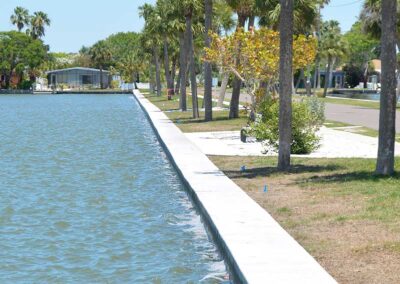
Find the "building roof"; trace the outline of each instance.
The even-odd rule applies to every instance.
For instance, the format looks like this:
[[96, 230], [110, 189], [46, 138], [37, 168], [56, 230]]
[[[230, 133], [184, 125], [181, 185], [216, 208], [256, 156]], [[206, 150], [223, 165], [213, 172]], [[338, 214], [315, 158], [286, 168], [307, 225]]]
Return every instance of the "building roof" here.
[[[92, 68], [78, 67], [74, 67], [70, 68], [60, 69], [47, 71], [46, 74], [56, 73], [68, 71], [79, 70], [84, 71], [101, 72], [99, 71], [101, 70]], [[108, 73], [110, 72], [106, 70], [102, 70], [104, 71], [103, 72]]]

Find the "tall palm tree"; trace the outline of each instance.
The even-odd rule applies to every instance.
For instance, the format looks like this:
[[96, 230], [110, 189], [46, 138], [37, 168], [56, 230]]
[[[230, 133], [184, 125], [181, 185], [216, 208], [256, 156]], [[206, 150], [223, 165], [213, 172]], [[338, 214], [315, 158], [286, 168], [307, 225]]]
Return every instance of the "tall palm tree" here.
[[30, 19], [30, 23], [31, 27], [27, 31], [28, 35], [29, 33], [33, 39], [37, 39], [42, 37], [45, 36], [45, 30], [46, 26], [50, 26], [51, 22], [51, 21], [46, 13], [39, 11], [40, 12], [35, 12], [33, 16]]
[[[255, 0], [226, 0], [227, 4], [237, 13], [238, 18], [237, 29], [245, 28], [244, 27], [247, 19], [253, 15], [254, 15], [255, 5]], [[231, 100], [230, 105], [230, 109], [229, 118], [239, 118], [239, 105], [240, 93], [242, 82], [236, 75], [233, 82], [233, 88]], [[239, 58], [237, 58], [237, 64], [240, 64]]]
[[10, 18], [11, 23], [16, 26], [17, 26], [18, 31], [21, 32], [21, 31], [24, 27], [30, 23], [30, 18], [29, 11], [26, 9], [22, 7], [19, 6], [14, 9], [14, 13]]
[[157, 33], [155, 32], [159, 24], [158, 21], [159, 21], [158, 16], [156, 12], [156, 7], [147, 3], [140, 7], [139, 8], [139, 15], [144, 18], [145, 22], [145, 27], [143, 33], [143, 39], [146, 46], [152, 50], [153, 59], [155, 68], [156, 78], [157, 92], [157, 96], [161, 96], [161, 79], [159, 51], [159, 38]]
[[196, 25], [193, 24], [194, 20], [197, 20], [197, 17], [202, 9], [203, 4], [202, 0], [176, 0], [175, 2], [180, 12], [179, 14], [183, 15], [185, 20], [185, 30], [183, 38], [180, 39], [183, 40], [181, 47], [181, 56], [182, 61], [180, 65], [181, 71], [181, 77], [180, 81], [181, 85], [180, 91], [181, 95], [181, 99], [186, 93], [186, 66], [190, 67], [189, 68], [190, 76], [190, 81], [192, 96], [192, 102], [193, 118], [199, 118], [196, 75], [195, 62], [194, 41], [193, 30]]
[[[227, 4], [236, 12], [238, 19], [237, 26], [237, 30], [245, 27], [246, 20], [254, 14], [255, 4], [255, 0], [226, 0]], [[233, 81], [233, 87], [231, 100], [230, 105], [230, 109], [229, 118], [239, 118], [239, 108], [240, 94], [242, 82], [236, 75]], [[240, 64], [239, 58], [237, 58], [237, 64]]]
[[280, 0], [281, 7], [279, 28], [280, 34], [280, 64], [279, 83], [280, 104], [279, 125], [279, 147], [278, 170], [287, 171], [290, 167], [291, 160], [290, 162], [292, 135], [292, 82], [293, 78], [292, 74], [293, 58], [293, 45], [294, 23], [294, 0]]
[[[230, 31], [235, 28], [235, 21], [233, 17], [233, 12], [231, 7], [226, 4], [225, 0], [216, 0], [214, 4], [214, 18], [213, 20], [214, 32], [218, 33], [221, 36], [227, 36]], [[219, 93], [217, 106], [222, 108], [225, 100], [225, 96], [227, 87], [229, 81], [230, 73], [226, 72], [221, 69], [221, 75], [222, 79], [221, 86]]]
[[343, 57], [346, 52], [347, 47], [345, 42], [342, 37], [338, 21], [332, 21], [324, 22], [321, 31], [319, 45], [319, 55], [327, 59], [328, 65], [326, 69], [325, 76], [325, 80], [324, 91], [323, 95], [325, 98], [327, 94], [327, 90], [331, 83], [332, 79], [332, 71], [334, 63], [339, 58]]
[[91, 58], [96, 65], [100, 70], [100, 88], [104, 90], [104, 83], [103, 72], [104, 68], [108, 65], [112, 58], [112, 55], [111, 50], [105, 41], [100, 41], [93, 45], [89, 52]]
[[[205, 117], [205, 121], [212, 121], [212, 66], [210, 62], [204, 62], [204, 97]], [[205, 20], [205, 47], [211, 47], [211, 39], [209, 33], [212, 29], [213, 7], [213, 0], [204, 0]]]
[[[382, 38], [381, 37], [381, 26], [382, 22], [381, 15], [382, 0], [365, 0], [362, 10], [360, 14], [360, 20], [363, 26], [364, 31], [369, 34], [378, 39]], [[398, 0], [397, 5], [397, 33], [396, 35], [398, 48], [400, 48], [400, 5]]]
[[377, 158], [376, 173], [382, 175], [392, 175], [394, 172], [394, 162], [396, 114], [396, 65], [397, 57], [396, 59], [397, 25], [397, 0], [384, 0], [381, 4], [381, 17], [382, 21], [381, 26], [381, 44], [382, 48], [381, 55], [382, 65], [380, 109], [379, 136], [378, 159]]

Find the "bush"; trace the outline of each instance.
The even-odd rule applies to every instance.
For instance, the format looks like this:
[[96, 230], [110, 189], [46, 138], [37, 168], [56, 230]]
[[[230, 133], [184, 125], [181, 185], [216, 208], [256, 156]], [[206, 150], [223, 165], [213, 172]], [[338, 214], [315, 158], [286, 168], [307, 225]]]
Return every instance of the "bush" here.
[[[292, 108], [292, 137], [293, 139], [291, 149], [292, 154], [308, 154], [319, 148], [320, 139], [317, 134], [324, 121], [324, 103], [320, 101], [315, 97], [311, 97], [309, 98], [304, 98], [298, 101], [293, 101]], [[263, 141], [267, 148], [272, 148], [278, 151], [279, 145], [279, 100], [270, 98], [259, 105], [258, 110], [258, 114], [254, 123], [251, 123], [249, 132], [256, 137], [256, 140]]]
[[29, 80], [24, 80], [20, 82], [17, 87], [18, 89], [27, 90], [31, 89], [32, 85], [32, 82]]
[[110, 85], [111, 89], [119, 89], [120, 85], [120, 82], [115, 80], [112, 80]]

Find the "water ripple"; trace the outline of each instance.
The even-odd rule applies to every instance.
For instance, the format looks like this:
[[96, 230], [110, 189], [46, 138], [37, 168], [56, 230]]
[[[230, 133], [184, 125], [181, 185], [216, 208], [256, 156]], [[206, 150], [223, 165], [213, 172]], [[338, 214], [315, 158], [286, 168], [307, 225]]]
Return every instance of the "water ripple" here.
[[209, 239], [199, 217], [188, 200], [182, 184], [159, 144], [146, 118], [135, 101], [126, 96], [0, 96], [0, 140], [3, 144], [0, 148], [0, 270], [0, 283], [199, 283], [220, 283], [226, 274], [225, 266], [214, 245]]

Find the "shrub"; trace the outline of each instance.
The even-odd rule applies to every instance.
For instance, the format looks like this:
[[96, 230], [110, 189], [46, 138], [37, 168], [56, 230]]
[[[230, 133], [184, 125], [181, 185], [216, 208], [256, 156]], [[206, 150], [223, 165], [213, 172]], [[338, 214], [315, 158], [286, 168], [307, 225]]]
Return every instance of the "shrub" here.
[[111, 89], [119, 89], [120, 85], [120, 82], [115, 80], [112, 80], [110, 85]]
[[[297, 101], [293, 101], [292, 108], [292, 141], [291, 150], [292, 154], [308, 154], [319, 148], [320, 139], [317, 133], [324, 121], [324, 103], [320, 101], [315, 97], [309, 97]], [[261, 103], [258, 108], [258, 114], [255, 122], [251, 123], [249, 132], [256, 137], [256, 139], [263, 142], [267, 148], [266, 150], [271, 147], [276, 150], [279, 148], [279, 100], [270, 98]]]

